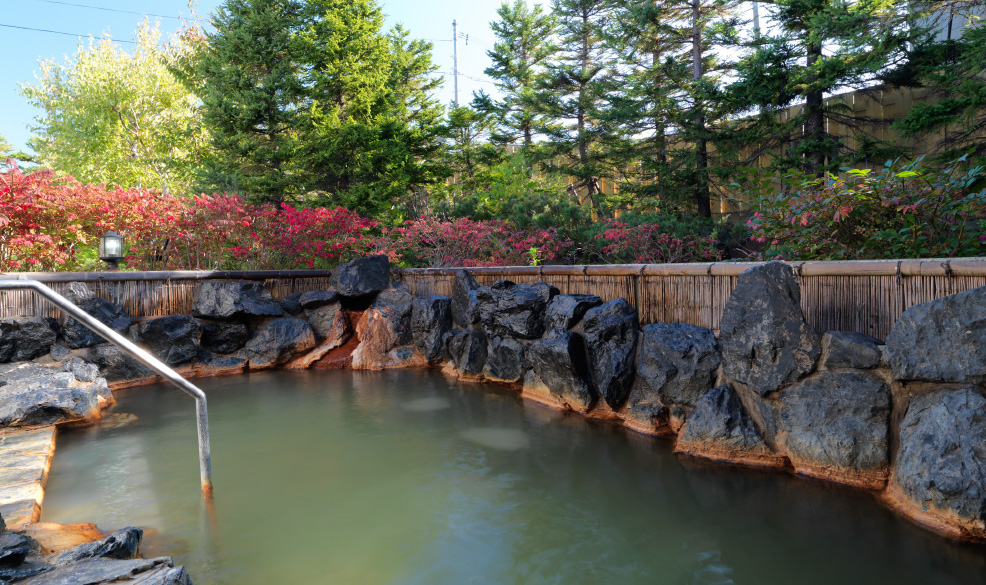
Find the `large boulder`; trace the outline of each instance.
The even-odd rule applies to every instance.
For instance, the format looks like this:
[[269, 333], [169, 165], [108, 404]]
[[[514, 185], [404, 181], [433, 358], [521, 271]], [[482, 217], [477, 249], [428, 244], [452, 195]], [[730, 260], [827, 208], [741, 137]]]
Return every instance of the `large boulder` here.
[[283, 312], [291, 316], [299, 316], [304, 310], [300, 302], [300, 298], [305, 293], [299, 292], [294, 292], [285, 297], [280, 299], [279, 303]]
[[525, 349], [521, 342], [508, 337], [497, 337], [490, 340], [487, 358], [483, 373], [484, 377], [493, 381], [511, 383], [516, 383], [522, 379], [526, 370], [524, 357]]
[[477, 290], [480, 286], [467, 270], [460, 270], [455, 273], [453, 284], [451, 312], [455, 325], [465, 328], [479, 321], [479, 315], [477, 301]]
[[[122, 307], [102, 298], [96, 297], [84, 283], [71, 283], [64, 295], [69, 301], [76, 305], [82, 310], [117, 332], [124, 332], [130, 325], [132, 320]], [[93, 346], [105, 342], [103, 338], [75, 319], [63, 312], [59, 325], [59, 334], [69, 348], [74, 349]]]
[[452, 328], [451, 298], [443, 295], [432, 295], [428, 296], [414, 297], [412, 307], [411, 327], [413, 340], [415, 344], [429, 362], [434, 363], [444, 360], [445, 355], [444, 336]]
[[339, 296], [337, 292], [333, 290], [317, 290], [315, 291], [308, 291], [301, 294], [298, 300], [301, 307], [307, 311], [319, 308], [337, 302]]
[[900, 427], [899, 443], [889, 492], [897, 504], [912, 516], [957, 536], [986, 539], [986, 398], [980, 390], [969, 388], [956, 389], [941, 388], [911, 399]]
[[194, 316], [212, 319], [243, 319], [253, 317], [273, 316], [278, 317], [283, 314], [283, 309], [261, 282], [220, 280], [222, 281], [206, 281], [199, 283], [196, 287], [193, 300], [192, 312]]
[[40, 365], [30, 361], [0, 365], [0, 427], [46, 425], [65, 421], [82, 420], [93, 420], [99, 417], [99, 396], [106, 391], [106, 381], [101, 377], [87, 382], [78, 380], [72, 371], [66, 371], [59, 367]]
[[218, 354], [229, 354], [237, 351], [245, 346], [250, 337], [250, 331], [246, 324], [237, 322], [215, 321], [203, 321], [202, 326], [202, 333], [199, 343], [203, 349]]
[[916, 305], [907, 309], [895, 323], [887, 339], [886, 349], [887, 359], [895, 377], [899, 380], [912, 380], [959, 383], [986, 381], [986, 286]]
[[427, 364], [424, 356], [411, 344], [412, 340], [411, 322], [413, 298], [406, 285], [397, 285], [378, 294], [371, 306], [364, 311], [356, 326], [356, 334], [360, 342], [352, 355], [352, 368], [357, 369], [380, 369], [394, 367], [409, 367]]
[[330, 303], [322, 304], [306, 310], [306, 316], [308, 321], [316, 332], [319, 338], [323, 339], [329, 335], [343, 311], [340, 303], [337, 301]]
[[199, 340], [202, 334], [202, 326], [197, 320], [190, 316], [181, 315], [161, 317], [139, 322], [130, 327], [131, 337], [148, 348], [151, 353], [167, 364], [174, 365], [185, 363], [190, 361], [196, 357], [200, 351]]
[[172, 559], [165, 557], [161, 558], [121, 560], [99, 558], [89, 559], [52, 568], [46, 565], [45, 571], [22, 580], [17, 580], [18, 585], [99, 585], [103, 584], [124, 585], [130, 584], [151, 585], [191, 585], [191, 580], [182, 566], [174, 567]]
[[882, 358], [882, 354], [878, 346], [882, 344], [880, 340], [863, 333], [843, 331], [829, 331], [822, 336], [822, 355], [821, 366], [827, 369], [870, 369], [879, 366]]
[[89, 559], [102, 558], [126, 560], [137, 558], [143, 534], [143, 530], [132, 527], [128, 527], [116, 531], [104, 538], [99, 540], [74, 546], [60, 551], [46, 558], [47, 562], [56, 565], [65, 565]]
[[386, 290], [390, 285], [390, 266], [389, 259], [384, 255], [375, 255], [367, 257], [358, 258], [345, 264], [340, 265], [333, 270], [330, 279], [331, 286], [340, 295], [346, 297], [360, 297]]
[[636, 310], [625, 299], [619, 298], [589, 310], [584, 314], [583, 327], [590, 365], [591, 380], [597, 392], [611, 409], [617, 410], [625, 403], [633, 383], [635, 372], [634, 362], [636, 354], [639, 334], [639, 321]]
[[887, 477], [890, 405], [890, 391], [881, 379], [871, 374], [860, 372], [820, 372], [781, 393], [781, 422], [786, 433], [785, 447], [797, 472], [871, 488], [881, 488]]
[[10, 532], [5, 532], [0, 535], [0, 566], [8, 567], [17, 565], [23, 562], [32, 551], [33, 547], [32, 539], [24, 535]]
[[453, 329], [447, 333], [444, 340], [449, 355], [453, 364], [461, 375], [468, 377], [475, 377], [482, 374], [488, 355], [488, 342], [487, 337], [481, 328], [464, 330], [460, 329]]
[[770, 262], [745, 271], [739, 276], [737, 285], [725, 305], [720, 325], [720, 340], [724, 373], [731, 379], [744, 384], [762, 396], [768, 394], [796, 381], [812, 371], [821, 349], [821, 336], [805, 321], [800, 305], [800, 289], [792, 269], [788, 265], [778, 262]]
[[575, 411], [586, 412], [594, 406], [597, 396], [589, 381], [589, 374], [586, 364], [586, 349], [582, 337], [574, 332], [558, 329], [553, 329], [543, 338], [534, 342], [528, 347], [527, 356], [535, 374], [551, 392]]
[[89, 349], [89, 359], [99, 367], [101, 373], [107, 381], [116, 383], [146, 381], [157, 375], [151, 370], [112, 344], [100, 344]]
[[39, 317], [22, 317], [18, 318], [0, 318], [0, 362], [23, 361], [34, 359], [50, 352], [52, 346], [56, 339], [56, 333], [49, 325], [46, 319]]
[[585, 294], [559, 294], [552, 299], [547, 308], [545, 319], [545, 326], [547, 330], [554, 329], [570, 329], [579, 323], [587, 311], [602, 304], [602, 300], [598, 296]]
[[509, 281], [500, 281], [491, 286], [477, 289], [476, 294], [480, 319], [487, 335], [491, 337], [504, 336], [522, 339], [536, 339], [541, 337], [545, 330], [545, 312], [548, 304], [559, 290], [544, 283], [533, 283], [515, 284]]
[[635, 384], [634, 393], [652, 392], [660, 398], [660, 402], [667, 405], [678, 404], [693, 406], [715, 385], [716, 374], [721, 361], [719, 344], [713, 332], [708, 329], [684, 323], [656, 323], [643, 327], [637, 374], [643, 384]]
[[263, 322], [257, 329], [245, 348], [251, 369], [261, 369], [273, 367], [287, 362], [296, 356], [315, 347], [316, 341], [314, 332], [309, 324], [305, 320], [294, 318], [280, 318]]
[[731, 385], [725, 384], [711, 389], [699, 399], [692, 414], [682, 429], [674, 451], [712, 459], [757, 466], [777, 466], [783, 464], [783, 458], [771, 450], [736, 392]]

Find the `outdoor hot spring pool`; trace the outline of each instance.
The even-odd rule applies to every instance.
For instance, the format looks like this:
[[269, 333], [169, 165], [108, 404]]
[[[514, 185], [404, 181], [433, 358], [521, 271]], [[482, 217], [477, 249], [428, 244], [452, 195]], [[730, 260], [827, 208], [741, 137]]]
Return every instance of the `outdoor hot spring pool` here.
[[196, 584], [610, 584], [876, 584], [967, 585], [986, 582], [986, 547], [951, 543], [914, 526], [881, 506], [870, 494], [773, 473], [702, 464], [672, 455], [670, 442], [638, 435], [616, 426], [555, 412], [488, 385], [460, 384], [431, 371], [391, 371], [379, 373], [303, 371], [197, 380], [209, 396], [215, 488], [215, 514], [208, 514], [200, 498], [193, 400], [172, 387], [152, 386], [120, 392], [114, 412], [135, 414], [136, 422], [61, 431], [42, 512], [45, 522], [95, 522], [104, 530], [130, 525], [145, 527], [144, 556], [169, 555], [188, 568]]

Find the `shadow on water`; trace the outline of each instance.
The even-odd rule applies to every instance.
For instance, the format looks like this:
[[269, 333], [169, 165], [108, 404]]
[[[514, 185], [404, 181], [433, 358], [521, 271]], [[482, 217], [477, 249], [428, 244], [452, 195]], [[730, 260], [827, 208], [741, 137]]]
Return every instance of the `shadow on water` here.
[[128, 425], [69, 430], [61, 434], [44, 509], [44, 520], [62, 522], [95, 521], [103, 530], [134, 523], [149, 527], [144, 554], [166, 554], [187, 565], [196, 583], [333, 583], [428, 584], [489, 583], [805, 584], [986, 584], [986, 547], [952, 543], [916, 527], [882, 507], [871, 494], [771, 472], [707, 464], [671, 453], [672, 443], [522, 401], [515, 394], [495, 387], [456, 383], [434, 372], [400, 371], [366, 373], [342, 372], [276, 372], [201, 381], [209, 396], [216, 495], [214, 513], [204, 506], [198, 491], [193, 404], [170, 388], [154, 387], [120, 392], [116, 410], [137, 415]]

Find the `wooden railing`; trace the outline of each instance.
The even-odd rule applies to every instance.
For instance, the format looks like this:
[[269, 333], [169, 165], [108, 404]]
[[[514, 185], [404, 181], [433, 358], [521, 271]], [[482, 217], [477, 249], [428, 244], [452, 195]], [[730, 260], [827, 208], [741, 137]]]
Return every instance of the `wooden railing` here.
[[[802, 307], [808, 322], [820, 330], [860, 331], [883, 339], [904, 309], [918, 303], [986, 285], [986, 259], [954, 259], [944, 260], [859, 261], [855, 262], [792, 262], [801, 286]], [[718, 331], [722, 310], [740, 274], [754, 263], [714, 263], [706, 264], [562, 266], [483, 268], [469, 268], [481, 285], [505, 279], [520, 283], [543, 281], [558, 287], [563, 293], [593, 293], [608, 301], [623, 296], [638, 309], [642, 323], [665, 322], [686, 322]], [[12, 273], [0, 273], [0, 279], [30, 279], [42, 281], [58, 292], [64, 292], [70, 282], [86, 282], [97, 295], [119, 304], [135, 317], [190, 313], [196, 283], [206, 279], [262, 280], [277, 300], [295, 292], [328, 288], [330, 271], [281, 271], [225, 272], [184, 271], [178, 272]], [[415, 295], [440, 294], [450, 295], [456, 268], [396, 269], [393, 278], [408, 284]], [[0, 317], [33, 315], [57, 317], [57, 310], [38, 297], [18, 292], [6, 292], [0, 295]]]

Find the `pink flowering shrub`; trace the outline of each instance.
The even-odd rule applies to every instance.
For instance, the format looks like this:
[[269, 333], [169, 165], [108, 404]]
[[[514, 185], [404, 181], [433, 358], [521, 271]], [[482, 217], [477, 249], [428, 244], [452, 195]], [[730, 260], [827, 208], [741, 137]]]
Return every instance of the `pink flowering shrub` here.
[[899, 169], [889, 162], [881, 171], [847, 169], [844, 176], [829, 175], [823, 178], [807, 178], [801, 174], [788, 177], [791, 190], [776, 196], [766, 187], [751, 198], [758, 210], [748, 223], [753, 232], [752, 239], [770, 246], [764, 256], [791, 259], [847, 260], [856, 259], [955, 257], [986, 255], [986, 191], [983, 187], [986, 168], [977, 165], [962, 171], [963, 158], [943, 170], [921, 168], [920, 159]]
[[719, 261], [721, 257], [717, 239], [711, 236], [676, 235], [662, 230], [660, 224], [646, 223], [633, 226], [629, 224], [607, 219], [604, 231], [594, 236], [603, 245], [602, 254], [609, 262], [618, 263], [659, 264], [667, 263]]

